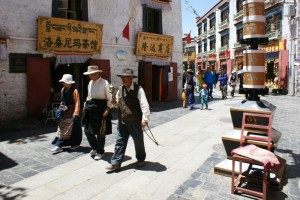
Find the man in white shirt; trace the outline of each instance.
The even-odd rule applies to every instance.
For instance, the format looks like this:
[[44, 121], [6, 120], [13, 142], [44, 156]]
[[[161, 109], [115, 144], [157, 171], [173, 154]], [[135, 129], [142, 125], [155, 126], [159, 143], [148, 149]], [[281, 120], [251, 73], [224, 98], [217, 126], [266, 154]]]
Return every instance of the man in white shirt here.
[[111, 159], [111, 164], [105, 169], [111, 170], [119, 170], [123, 161], [129, 137], [130, 135], [133, 139], [136, 153], [137, 162], [136, 165], [141, 168], [145, 163], [146, 154], [145, 150], [143, 132], [142, 128], [148, 125], [150, 115], [150, 111], [148, 102], [144, 91], [142, 87], [133, 82], [133, 78], [137, 78], [133, 74], [133, 70], [126, 68], [119, 74], [117, 76], [121, 77], [123, 83], [120, 87], [116, 95], [116, 99], [112, 99], [112, 104], [117, 104], [119, 109], [119, 113], [118, 132], [117, 138], [115, 146], [115, 151]]
[[94, 66], [88, 66], [88, 71], [83, 73], [84, 75], [88, 75], [90, 79], [88, 86], [88, 93], [86, 101], [84, 104], [84, 114], [83, 119], [84, 131], [87, 137], [87, 139], [92, 149], [90, 153], [91, 157], [94, 157], [95, 160], [100, 160], [103, 156], [104, 152], [105, 140], [105, 135], [111, 134], [112, 132], [111, 116], [110, 109], [112, 106], [110, 102], [113, 95], [109, 91], [109, 84], [107, 80], [101, 78], [101, 74], [102, 70], [99, 70], [98, 66], [92, 65]]

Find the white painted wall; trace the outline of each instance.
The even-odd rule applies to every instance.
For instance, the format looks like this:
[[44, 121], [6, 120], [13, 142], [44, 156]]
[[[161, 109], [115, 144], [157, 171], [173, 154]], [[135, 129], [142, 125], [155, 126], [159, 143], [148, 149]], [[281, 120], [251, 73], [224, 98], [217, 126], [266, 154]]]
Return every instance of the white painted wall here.
[[[116, 76], [123, 68], [128, 67], [132, 68], [137, 75], [138, 67], [138, 60], [144, 58], [135, 56], [135, 49], [137, 32], [142, 30], [142, 6], [140, 0], [116, 0], [112, 1], [106, 0], [88, 0], [89, 16], [89, 22], [103, 24], [103, 36], [102, 40], [103, 44], [101, 54], [95, 54], [92, 58], [99, 59], [109, 59], [111, 66], [111, 75], [113, 86], [118, 87], [120, 83], [120, 79]], [[4, 33], [10, 37], [7, 41], [8, 53], [41, 53], [36, 51], [37, 25], [36, 21], [39, 16], [51, 16], [51, 10], [52, 0], [0, 0], [0, 33]], [[26, 73], [9, 73], [9, 60], [0, 60], [0, 125], [5, 122], [26, 117], [27, 113], [27, 78]], [[181, 1], [173, 1], [171, 4], [172, 10], [163, 10], [163, 34], [174, 36], [173, 54], [172, 61], [178, 63], [178, 73], [181, 73], [180, 66], [182, 62], [182, 38]], [[121, 36], [116, 44], [115, 38], [119, 36], [131, 16], [130, 27], [130, 42]], [[128, 54], [128, 59], [125, 61], [119, 61], [116, 57], [116, 50], [125, 50]], [[178, 98], [180, 97], [181, 91], [181, 74], [178, 75]], [[54, 56], [49, 53], [44, 53], [44, 57]]]

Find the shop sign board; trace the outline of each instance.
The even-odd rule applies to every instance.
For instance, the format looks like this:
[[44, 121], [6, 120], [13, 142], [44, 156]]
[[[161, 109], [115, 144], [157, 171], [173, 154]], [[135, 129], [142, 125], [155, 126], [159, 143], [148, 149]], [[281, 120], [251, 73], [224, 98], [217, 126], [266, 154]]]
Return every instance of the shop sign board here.
[[47, 52], [59, 52], [96, 53], [100, 53], [102, 44], [103, 24], [98, 24], [80, 21], [58, 18], [39, 16], [38, 19], [38, 39], [37, 50]]
[[164, 57], [168, 57], [172, 56], [173, 48], [173, 36], [171, 36], [156, 34], [144, 32], [139, 32], [138, 35], [136, 50], [136, 55], [141, 56], [153, 56]]

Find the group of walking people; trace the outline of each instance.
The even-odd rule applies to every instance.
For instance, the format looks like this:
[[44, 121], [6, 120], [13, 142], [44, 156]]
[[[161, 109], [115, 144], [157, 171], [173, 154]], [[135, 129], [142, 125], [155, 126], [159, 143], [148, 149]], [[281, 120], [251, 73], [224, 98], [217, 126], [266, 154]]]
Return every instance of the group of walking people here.
[[88, 66], [88, 70], [82, 74], [89, 76], [90, 81], [88, 87], [88, 92], [86, 100], [83, 105], [83, 113], [82, 120], [80, 120], [80, 102], [79, 93], [75, 86], [72, 75], [65, 73], [60, 81], [63, 85], [61, 92], [61, 101], [59, 109], [55, 112], [61, 112], [58, 122], [57, 137], [52, 141], [53, 148], [50, 150], [55, 154], [61, 152], [66, 148], [74, 149], [79, 148], [82, 140], [82, 125], [89, 144], [91, 148], [90, 155], [94, 160], [99, 160], [104, 156], [105, 150], [105, 137], [112, 133], [112, 121], [111, 109], [115, 107], [118, 108], [118, 117], [117, 136], [114, 153], [112, 156], [110, 164], [107, 168], [109, 170], [119, 170], [124, 158], [129, 136], [133, 138], [136, 154], [137, 162], [137, 166], [140, 167], [144, 165], [146, 156], [143, 133], [143, 128], [148, 125], [150, 114], [149, 105], [144, 91], [142, 87], [133, 82], [133, 78], [136, 78], [131, 69], [127, 68], [123, 69], [121, 74], [118, 74], [122, 81], [122, 85], [118, 88], [116, 95], [113, 94], [109, 82], [101, 77], [101, 71], [97, 65]]
[[222, 100], [227, 98], [227, 92], [228, 87], [226, 86], [229, 84], [231, 88], [231, 95], [233, 98], [236, 84], [236, 73], [237, 72], [233, 71], [230, 77], [230, 81], [228, 84], [228, 77], [225, 70], [222, 69], [220, 74], [215, 74], [211, 69], [211, 67], [207, 67], [206, 73], [201, 69], [195, 76], [193, 70], [189, 68], [185, 73], [186, 81], [183, 90], [182, 96], [183, 104], [183, 108], [187, 107], [191, 110], [195, 108], [195, 98], [194, 94], [195, 92], [199, 93], [200, 109], [204, 109], [204, 104], [206, 109], [208, 109], [208, 99], [213, 99], [212, 92], [213, 94], [213, 87], [214, 89], [219, 81], [222, 96]]

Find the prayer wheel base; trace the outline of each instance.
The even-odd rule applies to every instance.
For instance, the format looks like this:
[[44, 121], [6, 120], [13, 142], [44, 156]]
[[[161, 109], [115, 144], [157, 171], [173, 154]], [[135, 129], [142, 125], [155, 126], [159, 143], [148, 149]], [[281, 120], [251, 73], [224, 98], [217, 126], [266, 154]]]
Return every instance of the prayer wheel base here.
[[246, 99], [250, 101], [259, 101], [260, 99], [261, 98], [257, 95], [268, 95], [269, 93], [269, 88], [265, 87], [266, 88], [240, 88], [239, 90], [239, 94], [245, 94]]

